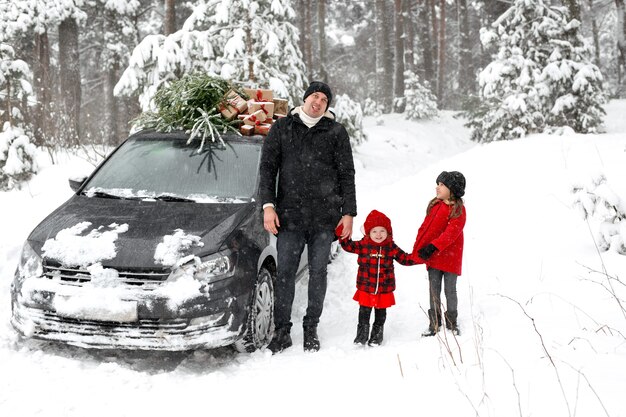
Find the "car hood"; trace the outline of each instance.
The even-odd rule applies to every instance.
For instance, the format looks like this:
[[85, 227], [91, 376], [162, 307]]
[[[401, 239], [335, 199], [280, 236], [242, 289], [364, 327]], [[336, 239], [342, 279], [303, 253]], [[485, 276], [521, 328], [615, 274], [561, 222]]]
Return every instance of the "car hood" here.
[[[90, 198], [83, 195], [75, 195], [39, 224], [27, 239], [38, 253], [42, 253], [42, 246], [50, 239], [61, 240], [56, 236], [60, 231], [72, 228], [84, 222], [91, 223], [77, 235], [84, 236], [95, 230], [105, 231], [117, 228], [119, 232], [113, 243], [115, 247], [115, 254], [105, 259], [98, 260], [103, 266], [115, 268], [151, 268], [169, 266], [154, 258], [158, 245], [166, 243], [174, 235], [190, 238], [193, 243], [178, 251], [174, 250], [179, 258], [191, 254], [200, 256], [217, 252], [230, 234], [255, 207], [255, 203], [219, 204], [212, 204], [110, 199], [94, 197]], [[49, 256], [58, 261], [62, 261], [54, 256]]]

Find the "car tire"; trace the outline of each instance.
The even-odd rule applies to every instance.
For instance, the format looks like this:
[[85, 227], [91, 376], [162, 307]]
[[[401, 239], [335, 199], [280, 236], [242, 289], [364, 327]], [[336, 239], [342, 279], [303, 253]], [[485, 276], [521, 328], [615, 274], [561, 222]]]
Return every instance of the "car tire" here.
[[274, 296], [273, 285], [274, 277], [270, 271], [266, 268], [262, 267], [259, 272], [255, 286], [253, 296], [250, 304], [248, 316], [246, 320], [246, 327], [242, 338], [234, 343], [234, 347], [237, 351], [250, 353], [267, 345], [270, 341], [273, 330], [273, 318]]

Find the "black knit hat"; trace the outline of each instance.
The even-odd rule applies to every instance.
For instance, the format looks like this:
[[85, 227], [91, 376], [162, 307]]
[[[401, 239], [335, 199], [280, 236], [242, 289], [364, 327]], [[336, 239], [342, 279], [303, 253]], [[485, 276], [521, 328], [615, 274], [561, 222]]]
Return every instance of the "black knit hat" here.
[[463, 197], [465, 192], [466, 180], [462, 173], [455, 171], [444, 171], [436, 178], [436, 184], [441, 183], [448, 187], [453, 195], [458, 198]]
[[306, 90], [304, 94], [303, 101], [310, 95], [316, 92], [320, 92], [325, 94], [327, 98], [327, 102], [326, 111], [328, 108], [332, 100], [332, 92], [330, 87], [326, 83], [319, 81], [312, 81]]

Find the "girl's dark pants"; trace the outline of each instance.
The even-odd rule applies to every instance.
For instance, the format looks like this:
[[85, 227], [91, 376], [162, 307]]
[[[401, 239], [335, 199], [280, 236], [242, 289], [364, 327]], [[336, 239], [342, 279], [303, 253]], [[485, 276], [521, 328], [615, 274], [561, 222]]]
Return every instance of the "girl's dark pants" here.
[[429, 315], [431, 328], [439, 327], [441, 324], [441, 300], [440, 298], [443, 280], [444, 292], [446, 298], [447, 310], [446, 314], [451, 318], [454, 317], [454, 324], [456, 327], [456, 321], [458, 301], [456, 287], [457, 275], [450, 272], [446, 272], [432, 268], [428, 268], [430, 300], [430, 306]]

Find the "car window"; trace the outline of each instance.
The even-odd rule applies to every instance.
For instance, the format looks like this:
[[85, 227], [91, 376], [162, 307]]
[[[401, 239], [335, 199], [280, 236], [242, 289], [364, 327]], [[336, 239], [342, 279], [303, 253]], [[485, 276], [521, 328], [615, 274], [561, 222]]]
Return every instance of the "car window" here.
[[210, 202], [215, 199], [248, 199], [254, 196], [257, 183], [258, 168], [261, 148], [259, 144], [233, 141], [225, 144], [208, 144], [199, 152], [197, 142], [187, 146], [185, 139], [168, 139], [152, 140], [140, 139], [126, 141], [103, 165], [85, 187], [86, 195], [111, 194], [122, 197], [157, 198], [164, 195], [186, 198], [201, 202]]

